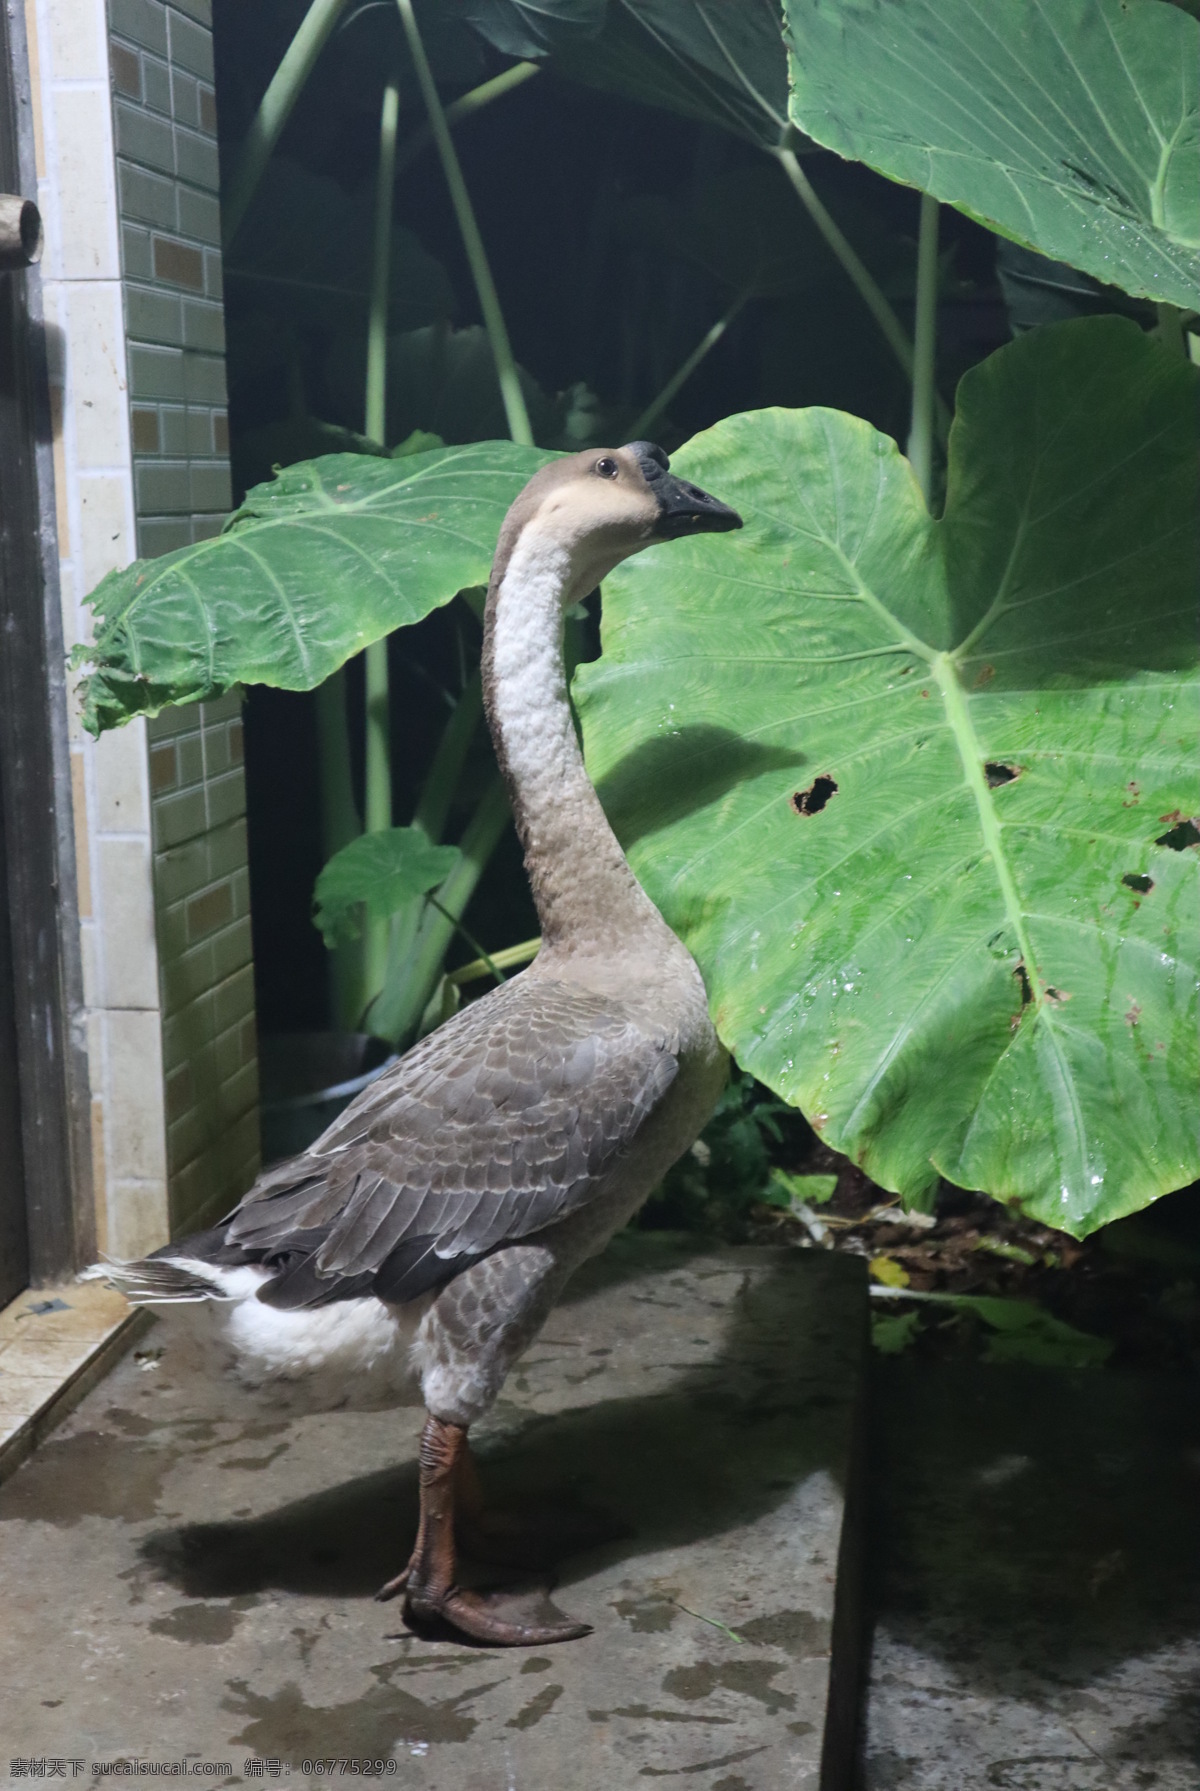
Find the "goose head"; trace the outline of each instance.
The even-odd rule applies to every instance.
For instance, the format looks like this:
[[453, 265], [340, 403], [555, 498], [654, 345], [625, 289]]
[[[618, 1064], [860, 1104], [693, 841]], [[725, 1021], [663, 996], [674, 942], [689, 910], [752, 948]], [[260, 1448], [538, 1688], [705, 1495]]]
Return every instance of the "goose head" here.
[[742, 527], [739, 513], [700, 488], [670, 472], [668, 455], [655, 444], [639, 441], [614, 449], [597, 448], [563, 457], [540, 470], [525, 488], [507, 519], [497, 558], [506, 562], [518, 537], [529, 531], [568, 554], [572, 572], [563, 585], [564, 601], [571, 602], [599, 584], [617, 564], [654, 543], [706, 532], [724, 532]]

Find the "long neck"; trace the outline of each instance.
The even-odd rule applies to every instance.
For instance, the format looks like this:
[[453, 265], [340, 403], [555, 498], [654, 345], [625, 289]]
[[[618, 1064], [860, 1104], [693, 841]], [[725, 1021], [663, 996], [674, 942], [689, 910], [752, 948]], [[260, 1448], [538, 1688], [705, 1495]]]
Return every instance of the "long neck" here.
[[498, 759], [507, 781], [545, 946], [570, 950], [629, 948], [645, 937], [672, 937], [635, 879], [587, 776], [569, 708], [563, 654], [563, 609], [576, 598], [571, 552], [531, 522], [521, 530], [509, 555], [498, 563], [488, 594], [483, 656], [484, 702]]

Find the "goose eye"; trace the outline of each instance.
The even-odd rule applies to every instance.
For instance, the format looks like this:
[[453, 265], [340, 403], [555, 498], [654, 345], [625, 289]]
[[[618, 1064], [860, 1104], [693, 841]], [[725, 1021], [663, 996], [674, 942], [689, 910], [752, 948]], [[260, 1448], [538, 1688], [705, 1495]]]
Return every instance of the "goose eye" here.
[[606, 456], [598, 460], [594, 469], [597, 474], [603, 477], [611, 479], [618, 476], [619, 468], [618, 464], [613, 458]]

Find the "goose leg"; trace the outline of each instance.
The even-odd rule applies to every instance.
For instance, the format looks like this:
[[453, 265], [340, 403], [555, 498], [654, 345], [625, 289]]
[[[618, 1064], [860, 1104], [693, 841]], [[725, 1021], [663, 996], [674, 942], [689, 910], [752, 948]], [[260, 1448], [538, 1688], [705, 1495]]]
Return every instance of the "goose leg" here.
[[420, 1519], [415, 1548], [406, 1569], [376, 1595], [384, 1600], [404, 1590], [406, 1615], [422, 1620], [441, 1619], [475, 1639], [494, 1645], [542, 1646], [590, 1634], [590, 1625], [567, 1621], [551, 1624], [528, 1624], [503, 1618], [484, 1596], [456, 1586], [456, 1559], [454, 1524], [457, 1484], [467, 1443], [467, 1429], [429, 1415], [423, 1432], [419, 1465]]

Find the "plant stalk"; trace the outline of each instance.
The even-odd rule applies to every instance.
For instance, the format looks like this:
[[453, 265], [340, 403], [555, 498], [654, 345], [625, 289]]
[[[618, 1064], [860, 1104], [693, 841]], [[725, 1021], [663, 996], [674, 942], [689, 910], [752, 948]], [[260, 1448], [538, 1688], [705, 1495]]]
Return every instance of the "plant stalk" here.
[[[365, 435], [386, 446], [387, 317], [388, 313], [392, 208], [399, 99], [399, 82], [394, 78], [385, 85], [381, 108], [379, 162], [377, 179], [365, 399]], [[364, 822], [366, 832], [387, 830], [392, 824], [392, 802], [388, 646], [386, 637], [368, 646], [365, 652], [365, 781]], [[379, 993], [387, 973], [390, 920], [370, 919], [364, 930], [364, 971], [369, 1000]]]
[[719, 341], [752, 295], [750, 289], [743, 289], [735, 297], [724, 313], [707, 332], [631, 427], [629, 434], [631, 440], [642, 439], [703, 360]]
[[459, 987], [464, 986], [498, 970], [506, 970], [516, 968], [529, 962], [536, 956], [541, 944], [540, 936], [472, 961], [447, 975], [447, 981]]
[[[325, 863], [361, 832], [351, 777], [350, 737], [346, 709], [344, 668], [339, 668], [315, 692], [323, 859]], [[329, 954], [329, 987], [335, 1025], [351, 1030], [357, 1025], [365, 1003], [362, 940], [356, 939], [335, 947]]]
[[914, 332], [911, 421], [906, 452], [927, 507], [931, 501], [933, 462], [933, 419], [936, 390], [936, 329], [938, 286], [938, 243], [939, 203], [929, 193], [921, 193]]
[[534, 445], [532, 432], [507, 331], [487, 257], [443, 108], [423, 45], [411, 0], [397, 0], [400, 16], [428, 114], [430, 127], [439, 155], [478, 296], [493, 356], [511, 438], [524, 445]]
[[[415, 809], [412, 825], [421, 828], [433, 844], [440, 843], [449, 810], [476, 727], [482, 713], [481, 677], [477, 670], [464, 688], [445, 726]], [[425, 899], [418, 897], [404, 902], [390, 920], [389, 973], [404, 962], [413, 947], [420, 922], [425, 911]]]
[[462, 922], [441, 903], [436, 894], [430, 893], [426, 898], [429, 904], [446, 919], [461, 936], [479, 955], [475, 961], [483, 964], [487, 973], [491, 975], [497, 985], [506, 980], [504, 971]]
[[372, 275], [368, 328], [365, 412], [365, 435], [386, 448], [386, 378], [392, 212], [396, 154], [396, 139], [399, 108], [399, 83], [394, 77], [385, 87], [381, 109], [379, 163], [376, 196]]
[[228, 249], [243, 221], [268, 160], [321, 51], [332, 32], [348, 0], [313, 0], [268, 86], [241, 149], [222, 211], [224, 248]]
[[369, 1014], [372, 1031], [401, 1045], [414, 1033], [440, 975], [442, 962], [451, 937], [508, 822], [510, 811], [504, 780], [497, 774], [471, 817], [460, 843], [461, 858], [435, 893], [439, 907], [427, 906], [413, 946], [402, 962], [392, 961], [389, 975]]
[[[366, 691], [365, 729], [365, 832], [382, 831], [392, 826], [388, 654], [387, 637], [367, 647], [364, 654]], [[365, 977], [369, 1000], [381, 988], [387, 971], [389, 920], [369, 920], [365, 929]]]
[[[519, 62], [449, 103], [444, 109], [447, 125], [451, 127], [522, 85], [540, 70], [540, 65], [532, 62]], [[426, 124], [412, 134], [398, 153], [397, 173], [405, 169], [434, 141], [432, 129]]]
[[[909, 380], [914, 376], [914, 347], [889, 301], [818, 196], [794, 151], [784, 146], [772, 151], [808, 212], [812, 221], [867, 306]], [[935, 409], [940, 433], [948, 434], [950, 414], [942, 399], [935, 393]]]

